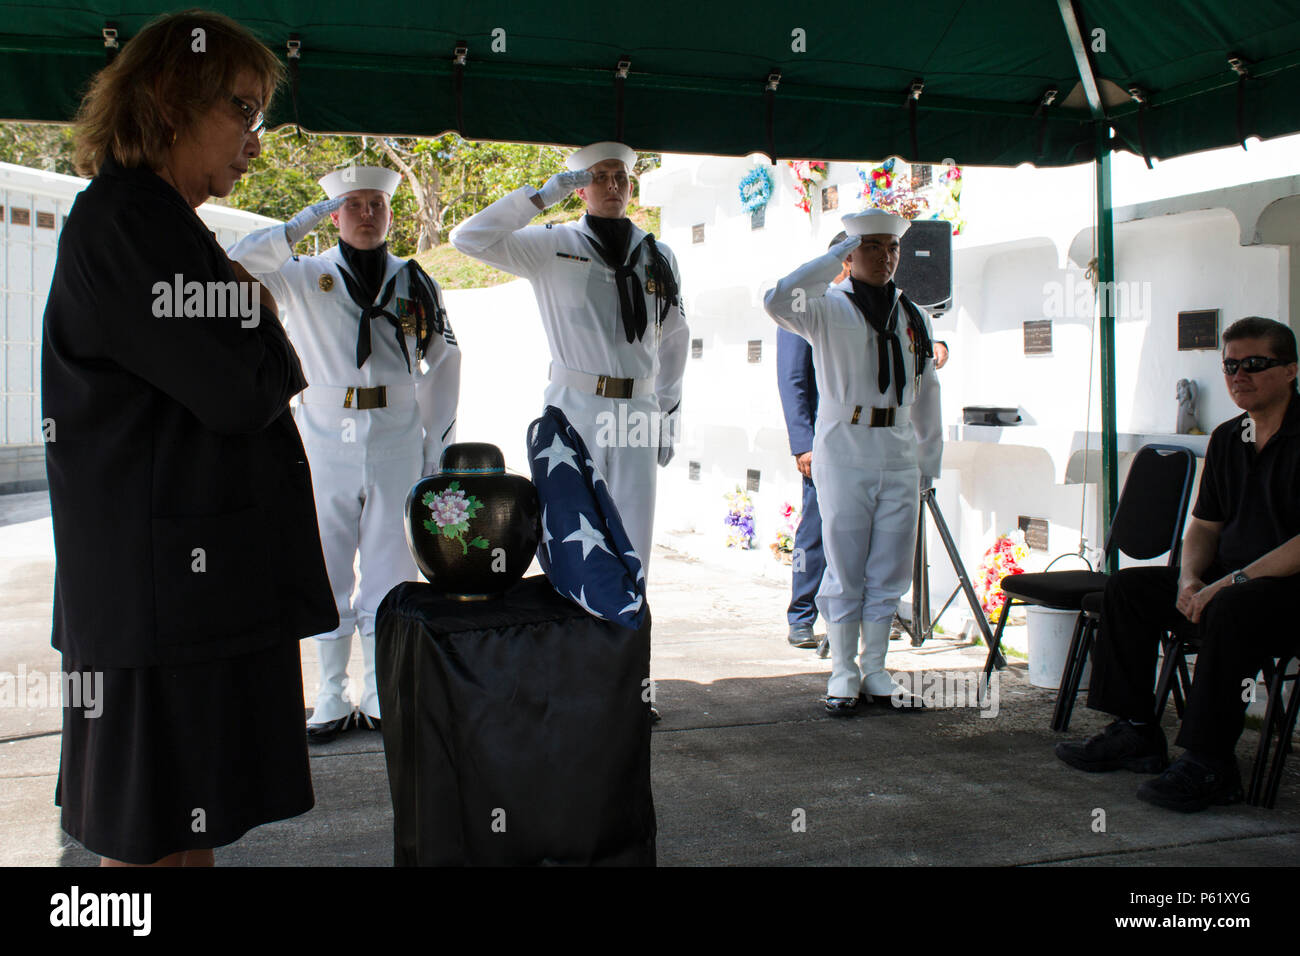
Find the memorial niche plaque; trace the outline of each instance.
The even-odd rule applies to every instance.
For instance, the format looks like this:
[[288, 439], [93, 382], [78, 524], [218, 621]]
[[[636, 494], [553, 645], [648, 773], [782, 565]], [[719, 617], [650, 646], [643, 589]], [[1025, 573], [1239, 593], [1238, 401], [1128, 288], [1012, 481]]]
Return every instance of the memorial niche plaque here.
[[748, 492], [758, 492], [760, 484], [760, 470], [747, 469], [746, 487]]
[[1178, 350], [1217, 350], [1219, 346], [1219, 310], [1210, 310], [1188, 311], [1178, 313]]
[[701, 466], [700, 462], [696, 461], [688, 461], [688, 480], [695, 481], [700, 481]]
[[1023, 322], [1023, 346], [1025, 355], [1052, 354], [1052, 320], [1031, 320]]
[[1048, 523], [1047, 519], [1041, 519], [1018, 516], [1018, 527], [1024, 533], [1026, 544], [1031, 550], [1048, 551]]
[[10, 222], [17, 225], [29, 225], [30, 221], [30, 209], [11, 207], [10, 212]]
[[833, 185], [822, 188], [821, 192], [822, 206], [822, 211], [829, 211], [838, 208], [838, 187]]
[[751, 230], [755, 230], [763, 228], [765, 224], [765, 216], [766, 206], [761, 206], [751, 211]]
[[761, 363], [762, 357], [762, 340], [749, 340], [747, 350], [747, 361], [751, 364]]
[[703, 342], [702, 338], [695, 338], [691, 340], [691, 348], [690, 350], [692, 358], [702, 358]]
[[704, 242], [704, 236], [705, 224], [700, 224], [692, 226], [692, 244], [699, 244]]
[[37, 228], [55, 229], [55, 215], [51, 212], [45, 212], [37, 211]]

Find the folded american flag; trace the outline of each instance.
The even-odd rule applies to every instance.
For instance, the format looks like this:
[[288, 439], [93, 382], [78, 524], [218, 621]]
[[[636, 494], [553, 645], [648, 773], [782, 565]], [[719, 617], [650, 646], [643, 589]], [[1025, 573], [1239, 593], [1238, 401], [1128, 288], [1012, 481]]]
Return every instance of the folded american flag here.
[[542, 416], [529, 425], [528, 448], [532, 478], [542, 506], [542, 535], [537, 554], [542, 568], [557, 591], [594, 615], [634, 630], [643, 626], [647, 612], [642, 564], [628, 538], [604, 478], [592, 462], [585, 443], [559, 408], [547, 405]]

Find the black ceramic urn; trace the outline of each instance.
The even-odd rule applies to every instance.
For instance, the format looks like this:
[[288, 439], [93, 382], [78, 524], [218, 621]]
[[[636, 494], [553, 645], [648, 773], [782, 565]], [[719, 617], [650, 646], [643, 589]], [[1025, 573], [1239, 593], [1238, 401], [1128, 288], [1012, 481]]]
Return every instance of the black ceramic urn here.
[[459, 443], [448, 446], [441, 456], [439, 474], [419, 480], [409, 492], [405, 506], [405, 527], [408, 545], [420, 570], [437, 590], [458, 599], [475, 600], [498, 596], [523, 576], [535, 554], [540, 536], [540, 506], [535, 486], [525, 477], [506, 473], [502, 453], [495, 445], [484, 443]]

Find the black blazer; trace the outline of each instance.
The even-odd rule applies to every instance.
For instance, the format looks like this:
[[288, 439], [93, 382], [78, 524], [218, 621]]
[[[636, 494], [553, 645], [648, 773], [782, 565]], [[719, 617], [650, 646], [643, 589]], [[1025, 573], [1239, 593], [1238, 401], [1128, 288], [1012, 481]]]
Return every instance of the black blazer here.
[[44, 321], [42, 367], [43, 416], [47, 421], [46, 457], [57, 559], [52, 644], [83, 668], [137, 667], [218, 659], [333, 630], [339, 622], [324, 565], [306, 456], [287, 402], [306, 385], [296, 353], [274, 315], [256, 305], [257, 322], [239, 317], [160, 317], [164, 284], [235, 280], [228, 260], [211, 233], [175, 189], [146, 168], [125, 169], [110, 160], [75, 202], [62, 234]]

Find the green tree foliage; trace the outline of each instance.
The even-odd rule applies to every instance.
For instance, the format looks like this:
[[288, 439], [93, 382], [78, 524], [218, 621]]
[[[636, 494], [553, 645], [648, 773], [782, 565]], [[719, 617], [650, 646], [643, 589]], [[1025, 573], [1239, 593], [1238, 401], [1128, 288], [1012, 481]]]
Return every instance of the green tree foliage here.
[[[551, 176], [563, 170], [569, 149], [542, 145], [465, 141], [454, 133], [435, 138], [410, 138], [309, 134], [287, 126], [261, 134], [261, 152], [227, 198], [216, 202], [283, 220], [324, 197], [316, 180], [347, 165], [376, 165], [398, 170], [404, 177], [392, 200], [394, 219], [389, 236], [390, 251], [403, 258], [440, 247], [453, 227], [475, 212], [523, 185], [539, 187]], [[48, 124], [0, 123], [0, 161], [73, 175], [71, 127]], [[337, 240], [337, 228], [326, 218], [295, 250], [306, 255], [331, 247]], [[575, 194], [547, 211], [545, 221], [576, 219], [584, 206]], [[657, 166], [658, 154], [638, 153], [637, 174]], [[628, 213], [642, 225], [648, 225], [646, 213], [636, 205], [635, 195]]]
[[0, 123], [0, 161], [67, 175], [76, 175], [73, 159], [73, 145], [71, 127], [65, 125], [17, 123]]

